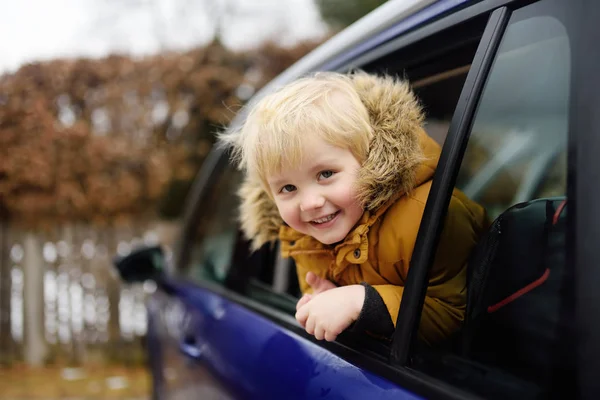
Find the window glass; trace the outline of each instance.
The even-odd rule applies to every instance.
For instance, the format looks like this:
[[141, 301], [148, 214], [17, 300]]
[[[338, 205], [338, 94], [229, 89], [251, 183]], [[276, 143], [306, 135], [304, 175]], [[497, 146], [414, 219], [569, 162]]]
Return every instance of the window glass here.
[[[485, 206], [493, 218], [513, 204], [534, 198], [542, 187], [546, 187], [546, 195], [564, 195], [566, 191], [566, 165], [564, 161], [567, 135], [570, 68], [570, 55], [569, 42], [564, 26], [556, 19], [550, 16], [538, 16], [511, 23], [505, 34], [476, 115], [469, 142], [458, 177], [457, 186], [469, 197]], [[562, 169], [552, 168], [561, 165]], [[553, 185], [548, 180], [556, 181]], [[516, 11], [514, 18], [519, 17]]]
[[249, 242], [243, 239], [239, 227], [238, 216], [239, 198], [237, 194], [243, 175], [231, 165], [227, 165], [223, 171], [219, 171], [219, 177], [208, 195], [197, 206], [200, 210], [195, 232], [186, 250], [190, 252], [189, 261], [180, 272], [193, 281], [210, 281], [227, 287], [232, 290], [240, 292], [250, 298], [291, 314], [295, 312], [296, 299], [292, 295], [297, 295], [297, 280], [290, 279], [289, 265], [276, 262], [275, 252], [277, 247], [266, 245], [255, 252], [250, 251]]
[[465, 65], [447, 70], [443, 70], [437, 73], [422, 79], [411, 81], [411, 85], [423, 107], [425, 115], [424, 128], [428, 135], [433, 138], [442, 147], [446, 138], [453, 113], [457, 103], [463, 86], [467, 76], [474, 53], [466, 53], [464, 57]]
[[[425, 115], [424, 128], [428, 135], [441, 145], [444, 143], [452, 116], [488, 19], [487, 15], [479, 15], [455, 25], [449, 26], [417, 41], [394, 49], [395, 43], [401, 43], [407, 39], [407, 35], [403, 35], [380, 48], [373, 49], [381, 56], [358, 67], [368, 72], [380, 75], [385, 74], [395, 75], [400, 79], [408, 81], [420, 102]], [[386, 49], [391, 52], [382, 55]]]
[[[504, 398], [546, 396], [556, 383], [556, 363], [570, 337], [562, 327], [569, 317], [566, 298], [568, 283], [572, 276], [565, 265], [565, 232], [560, 205], [565, 199], [567, 188], [567, 144], [571, 61], [570, 43], [566, 28], [560, 20], [560, 2], [542, 1], [513, 12], [501, 42], [477, 108], [465, 154], [459, 170], [456, 187], [486, 210], [491, 222], [502, 214], [502, 218], [484, 231], [463, 269], [469, 296], [465, 326], [444, 342], [433, 346], [420, 345], [415, 360], [416, 367], [449, 382], [487, 397]], [[448, 243], [462, 239], [452, 236], [449, 226], [455, 226], [449, 216], [442, 232], [434, 267], [448, 254]], [[535, 201], [542, 207], [512, 208], [516, 203]], [[510, 355], [511, 351], [527, 343], [531, 351]], [[510, 268], [500, 271], [505, 262], [515, 264], [518, 259], [520, 269]], [[569, 365], [564, 364], [563, 376], [573, 373]], [[430, 283], [427, 294], [435, 296], [434, 283]], [[490, 300], [500, 292], [499, 303]], [[475, 320], [473, 310], [482, 310]]]
[[236, 192], [241, 181], [241, 173], [234, 168], [228, 166], [225, 171], [221, 172], [220, 176], [208, 195], [198, 206], [201, 211], [196, 224], [196, 230], [192, 241], [188, 244], [190, 253], [189, 263], [185, 268], [185, 274], [192, 279], [207, 280], [221, 283], [225, 281], [230, 266], [238, 231], [238, 225], [237, 221], [239, 200]]

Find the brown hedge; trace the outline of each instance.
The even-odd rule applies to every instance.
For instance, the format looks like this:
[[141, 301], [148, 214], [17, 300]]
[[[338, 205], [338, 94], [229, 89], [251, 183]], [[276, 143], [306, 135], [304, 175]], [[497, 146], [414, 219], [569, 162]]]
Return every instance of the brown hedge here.
[[66, 221], [87, 221], [101, 224], [156, 213], [157, 205], [165, 195], [170, 182], [191, 180], [212, 145], [215, 128], [227, 124], [243, 104], [236, 91], [243, 83], [257, 89], [315, 46], [317, 42], [300, 44], [293, 48], [284, 48], [268, 43], [252, 52], [234, 53], [215, 43], [183, 53], [168, 53], [137, 60], [129, 57], [113, 55], [102, 59], [57, 60], [26, 65], [14, 73], [0, 77], [0, 206], [14, 223], [35, 227]]

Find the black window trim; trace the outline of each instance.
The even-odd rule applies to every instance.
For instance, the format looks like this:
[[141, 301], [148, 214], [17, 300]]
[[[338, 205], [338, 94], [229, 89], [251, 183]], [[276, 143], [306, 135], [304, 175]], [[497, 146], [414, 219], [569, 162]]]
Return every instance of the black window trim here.
[[569, 204], [567, 247], [567, 262], [575, 267], [575, 318], [577, 330], [577, 362], [578, 398], [589, 399], [596, 399], [600, 397], [600, 383], [597, 372], [600, 368], [600, 293], [598, 286], [600, 279], [600, 252], [597, 247], [600, 236], [600, 210], [598, 206], [598, 199], [600, 195], [600, 168], [598, 168], [598, 156], [600, 152], [600, 115], [596, 107], [600, 102], [600, 78], [598, 72], [600, 61], [600, 49], [598, 45], [600, 12], [600, 1], [571, 0], [569, 4], [570, 17], [575, 28], [572, 39], [572, 75], [568, 149], [568, 169], [567, 192]]
[[483, 0], [454, 12], [450, 9], [451, 14], [434, 21], [427, 21], [426, 25], [418, 26], [411, 30], [402, 34], [397, 38], [387, 42], [341, 65], [332, 64], [332, 69], [341, 72], [345, 72], [355, 68], [359, 68], [364, 65], [368, 64], [388, 54], [392, 53], [416, 43], [428, 37], [432, 36], [452, 27], [456, 26], [475, 18], [490, 15], [494, 10], [508, 5], [513, 10], [538, 1], [540, 0]]
[[426, 292], [428, 271], [433, 261], [444, 219], [458, 172], [458, 168], [464, 154], [469, 137], [474, 114], [502, 37], [511, 13], [505, 6], [492, 12], [476, 53], [457, 104], [434, 176], [432, 185], [418, 233], [397, 319], [397, 327], [394, 333], [392, 349], [392, 363], [399, 365], [407, 365], [410, 360], [410, 353], [415, 341]]

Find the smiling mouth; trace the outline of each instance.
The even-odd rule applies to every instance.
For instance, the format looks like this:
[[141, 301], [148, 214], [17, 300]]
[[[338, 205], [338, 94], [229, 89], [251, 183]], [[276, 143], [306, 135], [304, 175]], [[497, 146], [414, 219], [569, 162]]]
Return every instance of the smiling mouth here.
[[320, 225], [328, 222], [332, 220], [338, 215], [340, 211], [336, 211], [336, 212], [329, 215], [325, 217], [317, 219], [310, 221], [311, 224]]

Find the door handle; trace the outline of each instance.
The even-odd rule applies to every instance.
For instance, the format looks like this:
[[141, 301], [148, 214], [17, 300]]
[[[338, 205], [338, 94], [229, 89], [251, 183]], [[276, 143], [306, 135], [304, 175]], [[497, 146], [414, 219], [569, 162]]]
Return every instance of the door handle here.
[[195, 338], [189, 337], [181, 341], [179, 347], [181, 353], [190, 358], [194, 360], [198, 361], [202, 360], [204, 352], [202, 348], [204, 346], [199, 346]]

